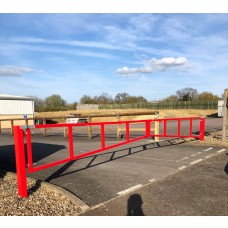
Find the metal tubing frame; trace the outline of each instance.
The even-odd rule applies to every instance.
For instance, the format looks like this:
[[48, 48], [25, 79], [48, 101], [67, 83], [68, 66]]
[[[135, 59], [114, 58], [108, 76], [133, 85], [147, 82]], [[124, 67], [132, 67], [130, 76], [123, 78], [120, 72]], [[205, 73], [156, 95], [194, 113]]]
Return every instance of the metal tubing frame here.
[[15, 126], [17, 127], [14, 127], [14, 135], [15, 151], [16, 163], [17, 179], [18, 191], [18, 195], [23, 198], [24, 198], [28, 196], [27, 186], [26, 175], [26, 164], [25, 159], [24, 140], [24, 133], [22, 129], [21, 130], [19, 126]]
[[[126, 121], [108, 122], [79, 123], [75, 124], [57, 124], [39, 125], [35, 125], [36, 129], [56, 128], [63, 127], [68, 127], [68, 133], [69, 157], [64, 159], [53, 162], [48, 164], [42, 165], [35, 167], [33, 166], [32, 145], [31, 132], [28, 126], [25, 130], [27, 146], [28, 168], [28, 172], [32, 173], [61, 164], [74, 160], [86, 157], [107, 150], [117, 147], [149, 137], [155, 137], [178, 138], [197, 138], [204, 141], [205, 120], [204, 118], [196, 117], [188, 117], [186, 118], [173, 118], [163, 119], [141, 120]], [[81, 127], [83, 126], [100, 126], [101, 136], [101, 148], [87, 152], [82, 154], [74, 155], [73, 131], [73, 127]], [[14, 129], [15, 151], [16, 155], [17, 179], [18, 181], [18, 195], [23, 198], [28, 196], [26, 178], [26, 164], [25, 160], [24, 139], [24, 131], [19, 126], [15, 126]], [[126, 132], [126, 137], [125, 141], [110, 146], [106, 146], [105, 141], [105, 125], [117, 125], [119, 124], [125, 124]], [[145, 123], [145, 131], [144, 135], [131, 139], [130, 136], [130, 125], [136, 123]], [[151, 123], [154, 123], [159, 122], [159, 123], [163, 122], [163, 134], [151, 134]], [[177, 134], [173, 135], [167, 133], [167, 121], [177, 121]], [[189, 120], [189, 135], [181, 135], [181, 121], [186, 121]], [[199, 127], [200, 131], [199, 135], [192, 135], [193, 120], [200, 120], [200, 125]]]

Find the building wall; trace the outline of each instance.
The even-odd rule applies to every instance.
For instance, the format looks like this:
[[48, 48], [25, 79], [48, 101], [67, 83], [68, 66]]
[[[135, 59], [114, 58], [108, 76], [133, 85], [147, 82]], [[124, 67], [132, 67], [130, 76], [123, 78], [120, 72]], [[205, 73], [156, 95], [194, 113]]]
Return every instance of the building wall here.
[[[29, 118], [33, 118], [34, 116], [34, 101], [28, 100], [26, 100], [0, 99], [0, 118], [1, 126], [0, 126], [2, 129], [7, 128], [11, 128], [11, 121], [4, 121], [4, 119], [24, 119], [22, 120], [16, 120], [13, 122], [14, 126], [19, 125], [19, 126], [26, 125], [25, 117]], [[34, 121], [33, 120], [29, 120], [28, 123], [30, 125], [34, 125]]]
[[34, 113], [34, 101], [26, 100], [1, 100], [0, 98], [0, 115], [33, 115]]
[[[9, 128], [11, 128], [11, 121], [5, 121], [3, 120], [10, 119], [24, 119], [24, 120], [14, 120], [13, 124], [15, 125], [13, 126], [21, 126], [26, 125], [26, 120], [25, 122], [24, 116], [25, 115], [0, 115], [0, 122], [1, 122], [0, 124], [2, 129]], [[34, 125], [34, 120], [28, 120], [28, 125]], [[35, 116], [31, 115], [27, 115], [27, 118], [32, 118]]]

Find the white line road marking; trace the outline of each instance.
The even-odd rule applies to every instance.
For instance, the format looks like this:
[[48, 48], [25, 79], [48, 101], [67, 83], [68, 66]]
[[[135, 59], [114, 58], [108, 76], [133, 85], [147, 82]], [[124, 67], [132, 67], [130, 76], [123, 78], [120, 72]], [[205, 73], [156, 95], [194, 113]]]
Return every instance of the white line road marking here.
[[183, 158], [176, 161], [177, 162], [182, 161], [188, 159], [190, 157], [185, 157]]
[[156, 179], [152, 179], [148, 181], [151, 182], [151, 183], [156, 181]]
[[126, 194], [139, 188], [143, 186], [144, 185], [139, 184], [137, 185], [136, 185], [127, 189], [117, 193], [119, 195], [121, 195]]
[[165, 161], [169, 161], [173, 162], [175, 160], [170, 160], [155, 158], [143, 157], [137, 156], [133, 156], [130, 158], [144, 159], [148, 160], [152, 160]]
[[186, 168], [188, 166], [182, 166], [177, 169], [180, 169], [181, 170]]
[[220, 153], [226, 150], [227, 149], [222, 149], [218, 151], [216, 152], [219, 153]]
[[197, 159], [199, 160], [196, 160], [190, 163], [191, 165], [194, 164], [198, 163], [199, 162], [203, 160], [201, 159]]
[[212, 150], [214, 148], [209, 148], [207, 149], [203, 150], [206, 152]]
[[214, 154], [210, 154], [212, 155], [205, 156], [205, 158], [209, 158], [214, 156]]
[[200, 152], [196, 153], [190, 156], [193, 157], [202, 153], [203, 152]]

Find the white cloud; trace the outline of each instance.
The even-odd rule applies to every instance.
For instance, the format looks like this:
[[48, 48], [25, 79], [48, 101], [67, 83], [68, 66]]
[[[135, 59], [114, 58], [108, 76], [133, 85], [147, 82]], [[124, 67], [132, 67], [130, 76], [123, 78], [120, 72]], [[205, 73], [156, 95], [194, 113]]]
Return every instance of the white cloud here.
[[129, 24], [134, 28], [134, 32], [136, 33], [140, 32], [140, 35], [143, 32], [147, 32], [152, 31], [158, 19], [156, 15], [152, 14], [138, 14], [135, 16], [131, 16], [129, 19]]
[[116, 49], [120, 49], [122, 48], [103, 42], [84, 41], [76, 40], [60, 40], [48, 39], [29, 37], [19, 37], [11, 39], [13, 42], [20, 43], [25, 43], [42, 44], [61, 45], [76, 46], [90, 48], [97, 48], [114, 50]]
[[186, 67], [187, 59], [184, 57], [180, 57], [176, 58], [172, 57], [164, 57], [166, 58], [158, 59], [154, 59], [156, 58], [150, 59], [145, 61], [145, 66], [140, 68], [131, 68], [125, 67], [127, 66], [117, 69], [116, 72], [117, 74], [126, 75], [143, 74], [147, 73], [148, 74], [153, 72], [154, 71], [165, 71], [170, 68], [176, 67]]
[[98, 52], [88, 51], [76, 51], [72, 49], [66, 48], [62, 48], [47, 46], [49, 47], [38, 46], [27, 44], [12, 44], [0, 43], [0, 49], [1, 55], [8, 55], [8, 52], [10, 49], [12, 57], [13, 53], [14, 50], [19, 51], [30, 51], [34, 52], [34, 51], [46, 53], [59, 53], [67, 55], [80, 56], [91, 57], [96, 58], [111, 59], [115, 59], [116, 57], [111, 54], [107, 53]]
[[148, 66], [147, 66], [140, 68], [129, 68], [125, 66], [125, 67], [120, 68], [116, 70], [117, 75], [118, 74], [125, 75], [132, 75], [140, 73], [152, 73], [152, 68]]
[[22, 75], [26, 73], [33, 72], [34, 70], [29, 68], [23, 67], [7, 66], [0, 66], [0, 76], [18, 76]]
[[148, 61], [151, 65], [157, 67], [158, 70], [163, 71], [167, 70], [168, 68], [182, 66], [186, 64], [187, 60], [185, 57], [180, 57], [176, 58], [172, 57], [164, 57], [166, 58], [158, 59], [152, 59]]

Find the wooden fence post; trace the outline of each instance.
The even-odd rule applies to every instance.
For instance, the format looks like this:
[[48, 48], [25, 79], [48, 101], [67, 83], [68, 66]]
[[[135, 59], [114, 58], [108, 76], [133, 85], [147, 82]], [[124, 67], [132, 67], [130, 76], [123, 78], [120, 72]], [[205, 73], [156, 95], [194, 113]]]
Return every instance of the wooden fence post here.
[[[117, 139], [121, 139], [121, 126], [119, 123], [117, 126]], [[121, 118], [119, 114], [117, 114], [117, 121], [121, 121]]]
[[[68, 134], [68, 127], [64, 127], [64, 137], [67, 138]], [[66, 123], [66, 117], [63, 117], [63, 123]]]
[[223, 124], [222, 137], [222, 141], [225, 142], [226, 142], [227, 138], [227, 110], [228, 102], [227, 104], [228, 94], [228, 89], [225, 89], [224, 92], [224, 96], [223, 111]]
[[[154, 130], [155, 134], [155, 135], [159, 135], [159, 121], [156, 121], [155, 124], [155, 132]], [[154, 141], [157, 142], [159, 141], [159, 137], [157, 136], [155, 136]]]
[[[47, 128], [43, 128], [43, 136], [47, 136]], [[46, 120], [47, 119], [43, 118], [43, 124], [46, 125]]]
[[14, 124], [14, 120], [11, 120], [11, 135], [13, 135], [13, 130]]
[[[155, 121], [155, 127], [154, 125], [155, 130], [154, 128], [154, 133], [155, 135], [159, 135], [159, 125], [160, 125], [159, 121]], [[157, 136], [155, 136], [154, 141], [157, 142], [159, 141], [159, 137]], [[155, 117], [154, 119], [158, 119], [159, 118], [159, 114], [157, 113], [156, 112]]]

